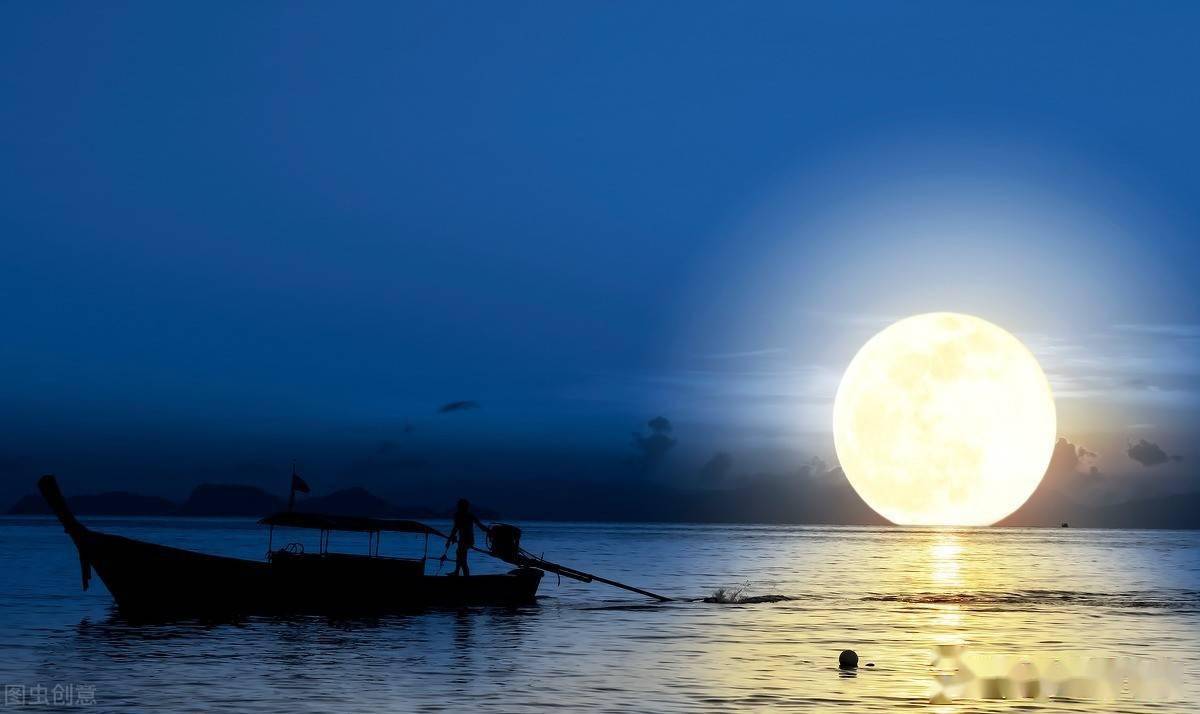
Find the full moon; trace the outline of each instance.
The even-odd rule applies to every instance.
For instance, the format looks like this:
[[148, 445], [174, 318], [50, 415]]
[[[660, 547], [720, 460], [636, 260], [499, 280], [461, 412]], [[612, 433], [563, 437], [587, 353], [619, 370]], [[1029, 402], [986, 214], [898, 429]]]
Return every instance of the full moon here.
[[870, 507], [895, 524], [984, 526], [994, 524], [1020, 507], [1038, 486], [1049, 463], [1056, 437], [1056, 410], [1049, 384], [1035, 357], [1016, 337], [998, 326], [974, 316], [945, 312], [918, 315], [895, 322], [871, 338], [853, 357], [840, 383], [834, 403], [833, 426], [836, 451], [841, 465], [852, 486]]

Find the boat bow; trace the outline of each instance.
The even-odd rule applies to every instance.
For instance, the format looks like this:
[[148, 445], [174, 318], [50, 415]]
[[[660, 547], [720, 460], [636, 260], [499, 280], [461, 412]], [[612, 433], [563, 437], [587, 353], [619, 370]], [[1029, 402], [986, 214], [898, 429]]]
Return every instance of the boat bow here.
[[81, 573], [81, 582], [84, 590], [88, 589], [92, 570], [89, 555], [88, 537], [91, 532], [78, 521], [70, 510], [64, 497], [61, 492], [54, 475], [48, 474], [41, 477], [37, 483], [39, 491], [74, 543], [79, 554]]

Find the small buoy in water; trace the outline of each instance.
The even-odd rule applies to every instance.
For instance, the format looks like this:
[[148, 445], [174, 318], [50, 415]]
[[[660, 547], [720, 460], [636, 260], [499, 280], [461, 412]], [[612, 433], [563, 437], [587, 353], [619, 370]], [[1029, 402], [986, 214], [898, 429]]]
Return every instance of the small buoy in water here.
[[855, 669], [858, 665], [858, 656], [854, 650], [843, 650], [839, 656], [839, 668], [844, 669]]

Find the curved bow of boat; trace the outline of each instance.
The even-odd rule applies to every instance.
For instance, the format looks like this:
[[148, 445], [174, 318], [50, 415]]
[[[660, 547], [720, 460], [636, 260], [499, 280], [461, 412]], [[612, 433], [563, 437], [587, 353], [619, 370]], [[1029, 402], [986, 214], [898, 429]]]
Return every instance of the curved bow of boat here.
[[48, 474], [41, 477], [37, 483], [39, 491], [74, 543], [79, 553], [81, 572], [81, 580], [83, 589], [87, 591], [91, 575], [91, 567], [88, 555], [88, 538], [89, 530], [78, 521], [70, 510], [65, 499], [60, 490], [54, 475]]

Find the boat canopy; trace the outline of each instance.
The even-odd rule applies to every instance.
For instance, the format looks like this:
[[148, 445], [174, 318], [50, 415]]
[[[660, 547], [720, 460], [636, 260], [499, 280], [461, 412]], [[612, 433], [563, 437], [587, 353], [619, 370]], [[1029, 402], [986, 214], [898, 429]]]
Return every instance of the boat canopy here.
[[259, 520], [261, 525], [313, 529], [376, 533], [384, 531], [426, 534], [447, 538], [440, 531], [417, 521], [397, 519], [388, 519], [281, 511]]

